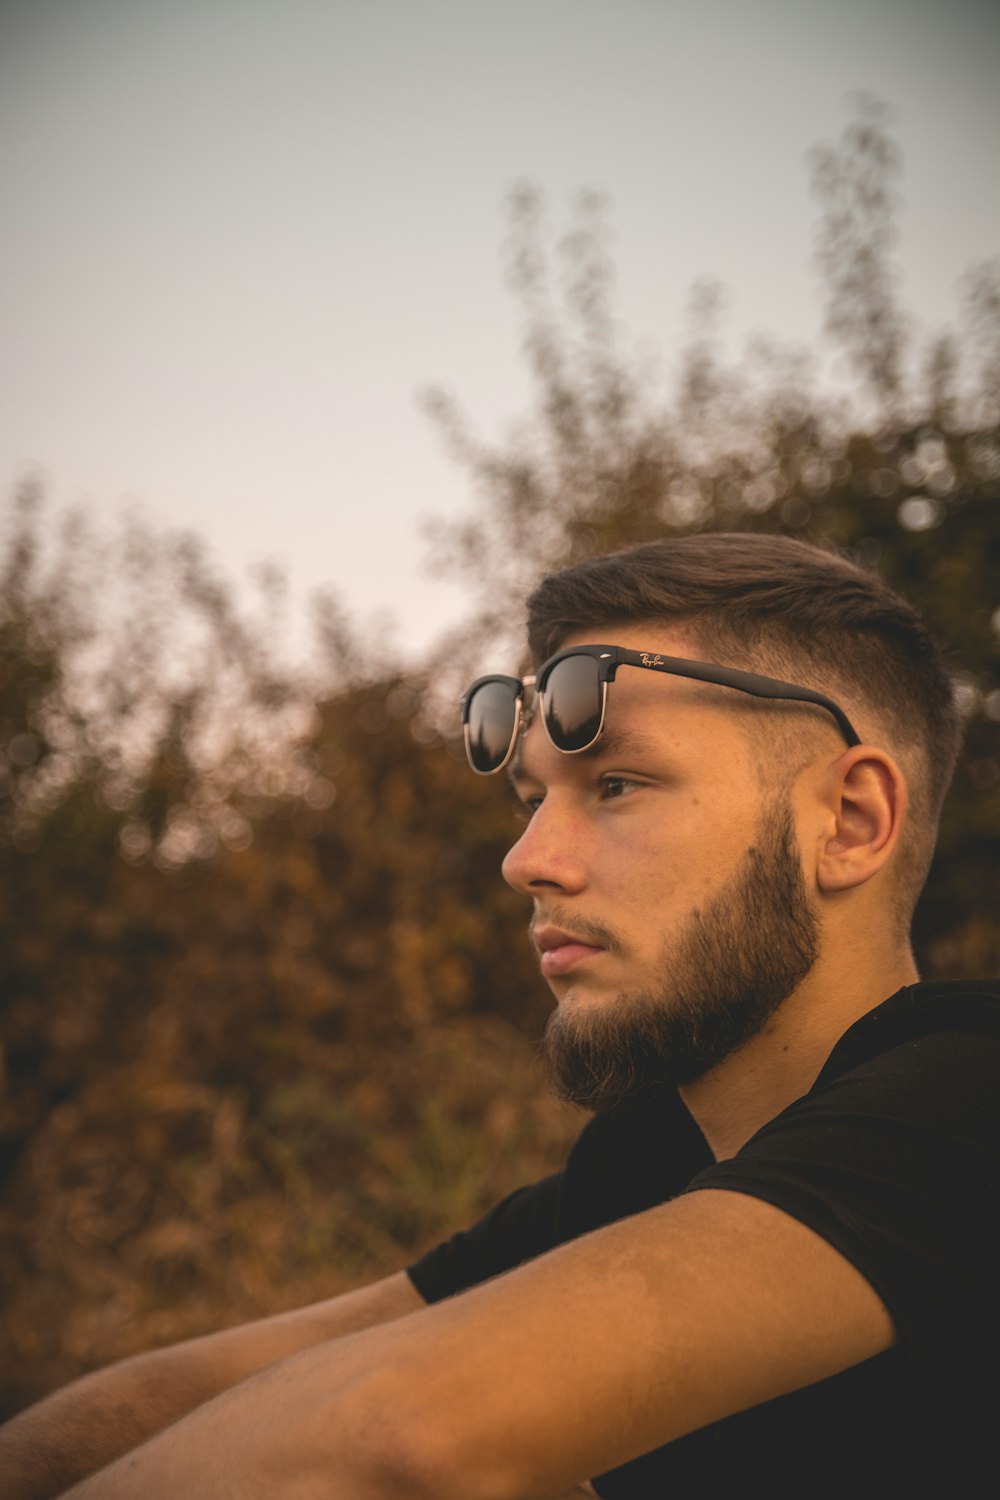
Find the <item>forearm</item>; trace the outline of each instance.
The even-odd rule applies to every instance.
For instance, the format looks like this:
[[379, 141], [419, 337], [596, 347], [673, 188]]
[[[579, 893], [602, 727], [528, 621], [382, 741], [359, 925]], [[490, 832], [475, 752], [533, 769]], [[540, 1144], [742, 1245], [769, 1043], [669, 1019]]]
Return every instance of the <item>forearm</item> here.
[[218, 1393], [218, 1374], [192, 1345], [142, 1355], [80, 1379], [12, 1419], [0, 1432], [0, 1491], [9, 1500], [51, 1500], [87, 1474], [94, 1473]]
[[362, 1329], [398, 1318], [423, 1306], [422, 1300], [403, 1274], [328, 1301], [133, 1358], [84, 1377], [16, 1417], [0, 1430], [0, 1492], [5, 1500], [49, 1500], [88, 1475], [108, 1465], [234, 1385], [305, 1348], [343, 1338]]
[[[438, 1438], [406, 1418], [407, 1398], [394, 1372], [397, 1359], [420, 1344], [428, 1315], [419, 1313], [412, 1318], [311, 1349], [271, 1367], [221, 1395], [70, 1491], [63, 1500], [146, 1500], [150, 1497], [195, 1494], [202, 1500], [230, 1500], [231, 1495], [280, 1495], [283, 1500], [440, 1500], [440, 1495], [465, 1492], [466, 1479], [444, 1474]], [[583, 1484], [551, 1494], [551, 1500], [583, 1500], [594, 1492]]]
[[232, 1495], [280, 1495], [283, 1500], [360, 1500], [390, 1495], [396, 1500], [409, 1500], [411, 1492], [381, 1468], [392, 1456], [382, 1434], [372, 1435], [369, 1404], [355, 1400], [352, 1389], [360, 1368], [369, 1362], [356, 1340], [348, 1339], [324, 1349], [312, 1350], [264, 1370], [233, 1389], [224, 1392], [69, 1491], [63, 1500], [156, 1500], [169, 1496], [196, 1495], [199, 1500], [231, 1500]]

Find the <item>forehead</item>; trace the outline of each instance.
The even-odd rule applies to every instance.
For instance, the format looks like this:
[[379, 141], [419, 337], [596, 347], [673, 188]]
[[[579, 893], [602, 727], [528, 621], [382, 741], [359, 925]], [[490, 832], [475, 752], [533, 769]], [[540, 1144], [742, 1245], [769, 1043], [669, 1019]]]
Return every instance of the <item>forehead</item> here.
[[[589, 750], [564, 758], [582, 766], [590, 759], [661, 753], [675, 758], [704, 757], [708, 745], [742, 756], [746, 731], [742, 714], [732, 710], [742, 708], [745, 695], [727, 689], [662, 672], [622, 665], [608, 691], [605, 723], [600, 740]], [[593, 627], [567, 635], [559, 650], [597, 642], [665, 656], [699, 658], [701, 653], [688, 635], [654, 624]], [[549, 748], [540, 724], [535, 719], [526, 731], [521, 747], [527, 761]]]
[[[695, 710], [730, 710], [738, 706], [733, 700], [745, 700], [745, 695], [726, 688], [664, 672], [623, 665], [618, 667], [609, 700], [609, 717], [612, 703], [620, 714], [629, 706], [670, 713], [686, 707]], [[675, 627], [640, 622], [615, 626], [593, 627], [571, 633], [562, 643], [560, 650], [597, 642], [620, 646], [648, 654], [705, 660], [704, 654], [693, 639]]]

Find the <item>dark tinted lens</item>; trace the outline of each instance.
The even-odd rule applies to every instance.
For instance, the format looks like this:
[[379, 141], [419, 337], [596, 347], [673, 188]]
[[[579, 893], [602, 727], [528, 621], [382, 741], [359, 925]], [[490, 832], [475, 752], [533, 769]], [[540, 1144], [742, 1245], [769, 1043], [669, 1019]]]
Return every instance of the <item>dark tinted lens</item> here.
[[510, 686], [500, 682], [487, 682], [475, 690], [469, 703], [467, 726], [469, 758], [475, 770], [486, 773], [496, 770], [502, 765], [510, 749], [516, 720], [516, 701]]
[[564, 752], [584, 749], [596, 739], [601, 725], [602, 695], [598, 662], [592, 656], [580, 655], [563, 658], [550, 672], [544, 686], [545, 721], [552, 743]]

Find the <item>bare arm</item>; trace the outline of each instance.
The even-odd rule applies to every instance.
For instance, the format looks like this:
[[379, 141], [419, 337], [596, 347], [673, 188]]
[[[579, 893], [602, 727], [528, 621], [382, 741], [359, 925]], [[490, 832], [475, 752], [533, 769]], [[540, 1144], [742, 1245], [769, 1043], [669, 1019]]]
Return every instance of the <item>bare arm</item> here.
[[890, 1347], [896, 1335], [886, 1308], [856, 1269], [810, 1229], [762, 1201], [729, 1191], [701, 1191], [589, 1235], [481, 1287], [392, 1324], [301, 1353], [231, 1390], [73, 1492], [73, 1500], [147, 1500], [150, 1495], [197, 1493], [200, 1500], [224, 1500], [236, 1493], [260, 1493], [303, 1500], [511, 1500], [565, 1494], [595, 1475], [718, 1419], [825, 1378]]
[[402, 1272], [372, 1285], [314, 1305], [128, 1359], [76, 1381], [20, 1414], [0, 1430], [0, 1493], [8, 1500], [48, 1500], [89, 1474], [99, 1470], [220, 1393], [266, 1367], [317, 1344], [326, 1343], [413, 1312], [425, 1305], [407, 1276]]

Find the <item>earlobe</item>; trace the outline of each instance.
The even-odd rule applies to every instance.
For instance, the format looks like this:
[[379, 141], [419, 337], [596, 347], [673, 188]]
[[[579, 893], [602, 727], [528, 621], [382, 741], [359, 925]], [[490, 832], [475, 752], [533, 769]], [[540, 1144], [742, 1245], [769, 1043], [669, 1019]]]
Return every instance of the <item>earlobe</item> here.
[[828, 807], [833, 820], [820, 848], [817, 873], [819, 888], [829, 893], [848, 890], [863, 884], [885, 867], [897, 845], [906, 810], [907, 796], [905, 779], [895, 761], [881, 749], [861, 745], [848, 750], [831, 769]]

